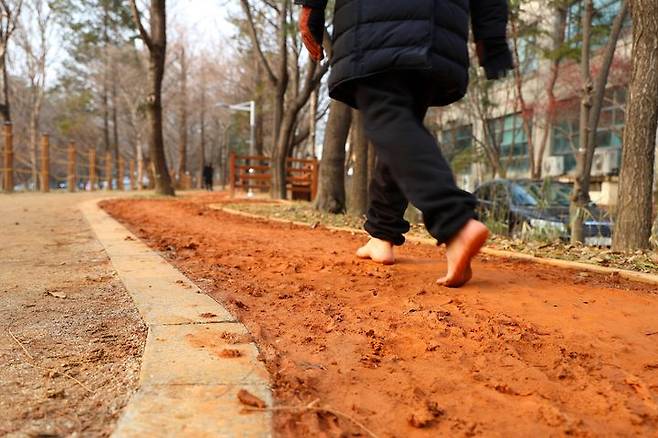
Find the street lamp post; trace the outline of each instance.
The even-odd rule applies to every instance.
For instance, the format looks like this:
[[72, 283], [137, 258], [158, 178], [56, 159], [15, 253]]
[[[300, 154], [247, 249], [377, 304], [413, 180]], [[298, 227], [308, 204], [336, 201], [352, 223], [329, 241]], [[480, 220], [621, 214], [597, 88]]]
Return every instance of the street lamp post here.
[[[235, 111], [250, 112], [250, 135], [249, 154], [251, 157], [255, 156], [256, 132], [256, 102], [252, 100], [250, 101], [232, 105], [221, 102], [217, 102], [215, 106], [224, 108]], [[253, 197], [253, 193], [250, 183], [247, 195], [249, 197]], [[247, 165], [250, 165], [251, 160], [247, 160]], [[255, 172], [250, 168], [249, 173]]]
[[256, 144], [256, 102], [252, 100], [250, 103], [250, 156], [254, 156], [256, 152], [255, 150]]
[[216, 106], [236, 111], [250, 112], [250, 136], [249, 155], [254, 157], [255, 153], [256, 133], [256, 103], [253, 99], [252, 101], [250, 101], [232, 105], [221, 102], [217, 102]]

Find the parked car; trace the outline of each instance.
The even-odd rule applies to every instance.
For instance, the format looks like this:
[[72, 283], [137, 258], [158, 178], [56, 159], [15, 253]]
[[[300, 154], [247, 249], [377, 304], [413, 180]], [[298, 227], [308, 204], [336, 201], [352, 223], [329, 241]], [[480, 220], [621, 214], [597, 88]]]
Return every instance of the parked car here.
[[[474, 193], [479, 202], [478, 210], [483, 220], [491, 220], [505, 225], [509, 236], [518, 237], [529, 231], [537, 231], [559, 237], [566, 240], [570, 237], [569, 205], [574, 184], [545, 180], [517, 180], [499, 179], [480, 185]], [[585, 221], [585, 244], [610, 247], [613, 225], [606, 212], [593, 203], [587, 206]]]

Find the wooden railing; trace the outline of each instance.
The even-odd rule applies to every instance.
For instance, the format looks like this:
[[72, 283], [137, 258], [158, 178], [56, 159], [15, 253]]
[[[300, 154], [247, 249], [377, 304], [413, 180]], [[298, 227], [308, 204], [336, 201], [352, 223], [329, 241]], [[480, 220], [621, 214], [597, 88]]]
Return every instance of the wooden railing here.
[[[50, 191], [52, 182], [65, 182], [68, 191], [87, 190], [93, 191], [104, 187], [108, 190], [124, 190], [124, 178], [128, 176], [130, 190], [142, 189], [143, 163], [138, 163], [134, 160], [126, 160], [120, 154], [115, 167], [111, 153], [102, 154], [98, 156], [95, 148], [84, 149], [71, 142], [67, 145], [52, 144], [47, 134], [42, 135], [38, 147], [38, 154], [39, 160], [37, 169], [19, 168], [15, 158], [13, 128], [11, 124], [5, 124], [2, 130], [2, 140], [0, 160], [0, 179], [3, 191], [9, 193], [14, 190], [14, 185], [18, 175], [22, 179], [38, 180], [38, 189], [42, 192]], [[116, 166], [116, 175], [112, 174]], [[53, 169], [59, 171], [53, 175]], [[130, 171], [126, 175], [126, 167]]]
[[[264, 156], [239, 156], [233, 153], [229, 157], [229, 184], [231, 197], [235, 196], [236, 189], [248, 192], [259, 191], [264, 192], [272, 190], [274, 175], [271, 158]], [[319, 166], [317, 159], [304, 159], [288, 158], [286, 162], [286, 188], [291, 194], [293, 199], [301, 199], [313, 201], [317, 193], [318, 186]]]

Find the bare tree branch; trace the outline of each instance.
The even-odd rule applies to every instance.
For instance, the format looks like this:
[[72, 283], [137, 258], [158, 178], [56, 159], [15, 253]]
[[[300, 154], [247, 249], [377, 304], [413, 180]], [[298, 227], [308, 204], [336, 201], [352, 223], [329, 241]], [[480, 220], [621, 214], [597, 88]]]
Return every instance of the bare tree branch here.
[[263, 4], [264, 3], [272, 9], [278, 13], [279, 12], [279, 8], [278, 7], [275, 3], [270, 0], [263, 0]]
[[[261, 61], [265, 68], [267, 72], [268, 78], [272, 84], [276, 85], [279, 80], [273, 71], [266, 57], [265, 56], [259, 41], [255, 25], [248, 0], [241, 0], [241, 4], [244, 12], [246, 16], [249, 27], [249, 31], [252, 42]], [[134, 0], [130, 0], [134, 2]]]
[[134, 22], [138, 29], [141, 38], [150, 50], [152, 50], [153, 46], [152, 40], [150, 36], [144, 27], [141, 18], [141, 14], [138, 8], [135, 0], [130, 0], [130, 4]]
[[2, 13], [6, 18], [6, 27], [2, 29], [2, 37], [3, 41], [7, 41], [16, 28], [22, 7], [23, 3], [23, 0], [18, 0], [13, 10], [6, 0], [0, 0], [0, 5], [2, 8]]

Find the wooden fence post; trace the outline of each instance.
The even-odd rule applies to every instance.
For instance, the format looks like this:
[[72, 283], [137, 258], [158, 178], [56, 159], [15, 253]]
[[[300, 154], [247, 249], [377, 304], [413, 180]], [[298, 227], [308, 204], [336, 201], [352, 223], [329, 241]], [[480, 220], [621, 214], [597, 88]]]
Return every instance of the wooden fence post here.
[[49, 192], [49, 134], [43, 134], [41, 140], [41, 173], [40, 177], [41, 183], [41, 192]]
[[68, 147], [68, 157], [67, 180], [67, 188], [68, 192], [76, 192], [76, 184], [77, 180], [76, 175], [76, 152], [75, 143], [71, 142]]
[[3, 185], [5, 193], [12, 193], [14, 189], [13, 173], [14, 171], [13, 166], [14, 162], [13, 143], [13, 129], [11, 123], [6, 123], [4, 126], [4, 174]]
[[117, 189], [122, 192], [125, 188], [124, 184], [125, 170], [125, 161], [123, 157], [119, 155], [118, 164], [118, 176]]
[[90, 148], [89, 151], [89, 181], [90, 191], [95, 191], [97, 182], [96, 167], [96, 152], [95, 148]]
[[144, 160], [142, 159], [138, 161], [137, 166], [137, 190], [139, 191], [143, 190], [144, 167]]
[[112, 172], [113, 168], [112, 157], [112, 153], [107, 151], [105, 159], [105, 178], [107, 186], [106, 185], [106, 190], [111, 190], [114, 188], [112, 187], [113, 177]]
[[236, 171], [236, 156], [234, 152], [231, 152], [229, 158], [229, 187], [230, 197], [233, 198], [235, 194]]
[[135, 190], [135, 160], [131, 159], [129, 162], [129, 174], [130, 186], [130, 190], [133, 191]]
[[318, 189], [319, 177], [319, 164], [317, 159], [314, 159], [312, 163], [311, 172], [311, 190], [310, 199], [312, 203], [315, 199], [317, 194]]

